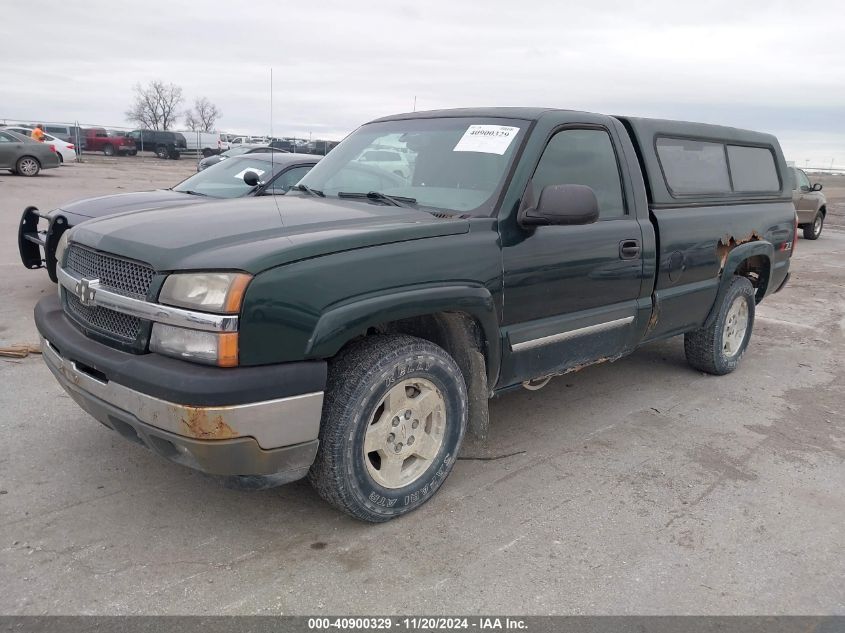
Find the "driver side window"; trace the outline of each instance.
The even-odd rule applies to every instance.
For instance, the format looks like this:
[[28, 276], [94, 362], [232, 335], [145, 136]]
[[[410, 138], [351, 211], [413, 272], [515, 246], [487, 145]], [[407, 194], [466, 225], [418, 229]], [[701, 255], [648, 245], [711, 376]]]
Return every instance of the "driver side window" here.
[[289, 169], [277, 177], [267, 188], [265, 193], [272, 195], [281, 195], [290, 190], [292, 186], [298, 183], [300, 179], [306, 175], [312, 166], [300, 166]]
[[592, 187], [599, 205], [599, 215], [601, 219], [622, 217], [626, 214], [618, 165], [615, 152], [609, 135], [606, 131], [597, 129], [566, 129], [555, 134], [549, 142], [536, 169], [532, 180], [534, 200], [538, 200], [544, 187], [550, 185], [576, 184]]
[[809, 179], [805, 173], [799, 169], [795, 169], [796, 179], [796, 189], [801, 190], [808, 190], [811, 188]]

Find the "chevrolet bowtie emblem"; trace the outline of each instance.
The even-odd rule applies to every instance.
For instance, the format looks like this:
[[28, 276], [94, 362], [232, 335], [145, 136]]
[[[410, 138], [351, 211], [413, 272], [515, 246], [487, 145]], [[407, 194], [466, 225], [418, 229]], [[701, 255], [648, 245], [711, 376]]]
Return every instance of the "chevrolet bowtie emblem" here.
[[85, 306], [90, 306], [94, 304], [94, 300], [98, 286], [99, 288], [99, 279], [95, 279], [91, 280], [82, 278], [75, 286], [75, 293], [79, 299], [81, 304]]

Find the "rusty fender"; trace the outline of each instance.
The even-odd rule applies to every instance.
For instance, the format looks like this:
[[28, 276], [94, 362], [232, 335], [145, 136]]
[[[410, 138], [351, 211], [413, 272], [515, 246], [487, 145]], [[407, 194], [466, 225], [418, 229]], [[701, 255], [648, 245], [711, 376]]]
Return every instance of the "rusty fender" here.
[[759, 241], [763, 239], [757, 231], [753, 231], [748, 235], [743, 237], [737, 238], [728, 234], [721, 237], [716, 246], [716, 253], [720, 263], [719, 270], [724, 270], [727, 259], [730, 253], [738, 246], [755, 241]]

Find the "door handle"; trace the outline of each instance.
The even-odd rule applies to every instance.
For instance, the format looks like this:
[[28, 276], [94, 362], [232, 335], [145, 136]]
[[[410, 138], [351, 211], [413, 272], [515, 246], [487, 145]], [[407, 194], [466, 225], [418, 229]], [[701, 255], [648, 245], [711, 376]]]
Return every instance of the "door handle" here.
[[629, 259], [635, 259], [639, 258], [641, 250], [639, 240], [633, 239], [620, 241], [619, 248], [619, 255], [620, 259], [628, 260]]

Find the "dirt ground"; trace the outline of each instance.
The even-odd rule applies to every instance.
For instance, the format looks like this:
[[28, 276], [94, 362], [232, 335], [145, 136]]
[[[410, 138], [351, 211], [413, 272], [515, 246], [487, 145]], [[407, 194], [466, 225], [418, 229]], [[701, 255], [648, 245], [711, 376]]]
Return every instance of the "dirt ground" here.
[[[332, 510], [303, 482], [272, 490], [251, 493], [226, 489], [219, 481], [166, 462], [99, 425], [67, 398], [38, 356], [0, 363], [0, 614], [473, 614], [845, 614], [845, 234], [845, 178], [820, 177], [832, 209], [821, 240], [798, 240], [791, 284], [759, 306], [752, 342], [738, 371], [726, 377], [706, 376], [687, 367], [680, 338], [649, 345], [625, 359], [552, 380], [541, 392], [516, 391], [491, 402], [491, 438], [486, 445], [470, 444], [439, 494], [418, 512], [382, 526], [364, 525]], [[38, 341], [31, 310], [39, 297], [56, 291], [44, 272], [23, 270], [17, 255], [17, 225], [22, 209], [31, 203], [45, 210], [75, 198], [171, 185], [193, 172], [193, 162], [100, 160], [54, 169], [33, 180], [0, 173], [0, 344]]]
[[810, 172], [808, 175], [812, 183], [820, 182], [823, 186], [822, 192], [827, 199], [828, 211], [826, 218], [826, 224], [829, 226], [845, 226], [845, 175], [817, 175]]

